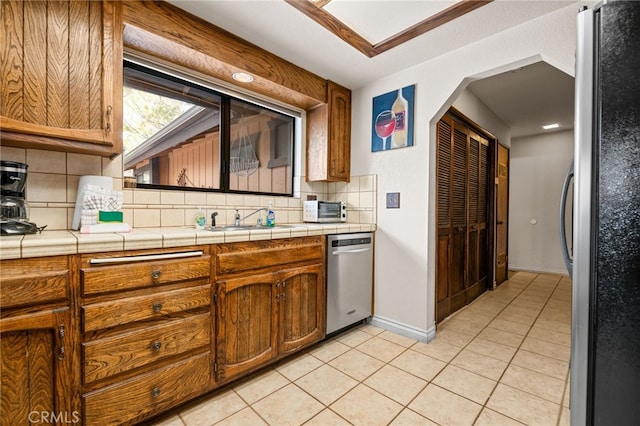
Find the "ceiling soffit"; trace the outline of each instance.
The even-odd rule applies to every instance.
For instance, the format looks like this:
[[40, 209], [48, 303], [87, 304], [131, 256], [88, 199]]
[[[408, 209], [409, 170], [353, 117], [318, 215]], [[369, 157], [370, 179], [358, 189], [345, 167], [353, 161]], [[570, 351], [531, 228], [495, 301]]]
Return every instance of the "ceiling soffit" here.
[[377, 43], [372, 43], [351, 28], [324, 8], [329, 4], [331, 0], [284, 0], [289, 4], [365, 55], [371, 58], [451, 21], [493, 1], [494, 0], [462, 0], [393, 35]]

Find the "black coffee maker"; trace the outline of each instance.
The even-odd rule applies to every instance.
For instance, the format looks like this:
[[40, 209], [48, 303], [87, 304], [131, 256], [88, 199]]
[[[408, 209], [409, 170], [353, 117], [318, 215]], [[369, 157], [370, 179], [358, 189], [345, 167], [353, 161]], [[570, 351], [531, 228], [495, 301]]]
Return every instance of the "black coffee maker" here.
[[21, 235], [39, 233], [47, 226], [40, 227], [29, 221], [29, 210], [28, 205], [25, 199], [25, 190], [27, 175], [27, 165], [23, 163], [8, 161], [0, 161], [0, 235]]

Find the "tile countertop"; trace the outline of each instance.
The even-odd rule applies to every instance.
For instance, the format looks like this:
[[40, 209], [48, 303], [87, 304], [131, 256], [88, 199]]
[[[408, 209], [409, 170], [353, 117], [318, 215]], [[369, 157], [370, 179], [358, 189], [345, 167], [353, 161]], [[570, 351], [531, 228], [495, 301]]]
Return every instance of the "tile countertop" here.
[[128, 233], [115, 233], [81, 234], [76, 231], [57, 230], [51, 231], [44, 231], [40, 234], [20, 236], [0, 236], [0, 259], [11, 259], [114, 251], [163, 248], [245, 241], [250, 241], [320, 235], [376, 231], [376, 224], [353, 224], [349, 223], [331, 224], [305, 224], [288, 224], [286, 228], [241, 230], [237, 231], [218, 231], [198, 230], [188, 227], [137, 228]]

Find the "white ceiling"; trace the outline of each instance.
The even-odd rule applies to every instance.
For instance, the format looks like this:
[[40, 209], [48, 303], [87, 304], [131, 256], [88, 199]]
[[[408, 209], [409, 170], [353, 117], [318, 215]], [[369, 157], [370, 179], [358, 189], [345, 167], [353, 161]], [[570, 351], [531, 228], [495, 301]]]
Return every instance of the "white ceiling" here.
[[[385, 76], [390, 75], [448, 52], [572, 4], [579, 4], [574, 0], [497, 0], [377, 56], [369, 58], [282, 0], [167, 0], [177, 6], [322, 77], [336, 82], [353, 90]], [[538, 67], [527, 67], [519, 72], [509, 73], [472, 83], [470, 90], [508, 124], [512, 126], [512, 137], [530, 134], [547, 120], [573, 123], [573, 79], [555, 68], [544, 64]], [[427, 0], [334, 0], [325, 8], [374, 44], [450, 5], [453, 1]], [[383, 21], [388, 21], [388, 29], [379, 28]]]
[[511, 138], [533, 135], [545, 132], [540, 126], [557, 122], [560, 126], [556, 131], [572, 129], [574, 121], [574, 78], [561, 71], [545, 62], [539, 62], [516, 70], [503, 73], [471, 83], [467, 88], [471, 92], [507, 124], [511, 127]]

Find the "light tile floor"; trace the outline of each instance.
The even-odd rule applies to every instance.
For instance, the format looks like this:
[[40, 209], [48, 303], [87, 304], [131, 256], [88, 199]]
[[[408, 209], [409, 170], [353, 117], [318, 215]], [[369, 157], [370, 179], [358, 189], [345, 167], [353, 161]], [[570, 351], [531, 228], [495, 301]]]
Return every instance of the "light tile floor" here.
[[179, 414], [154, 424], [158, 426], [235, 425], [412, 425], [569, 425], [568, 391], [571, 319], [571, 283], [567, 276], [518, 272], [494, 291], [489, 291], [439, 325], [435, 340], [427, 344], [369, 325], [362, 325], [312, 348], [284, 363], [279, 364], [248, 380], [219, 392], [206, 401], [190, 406]]

